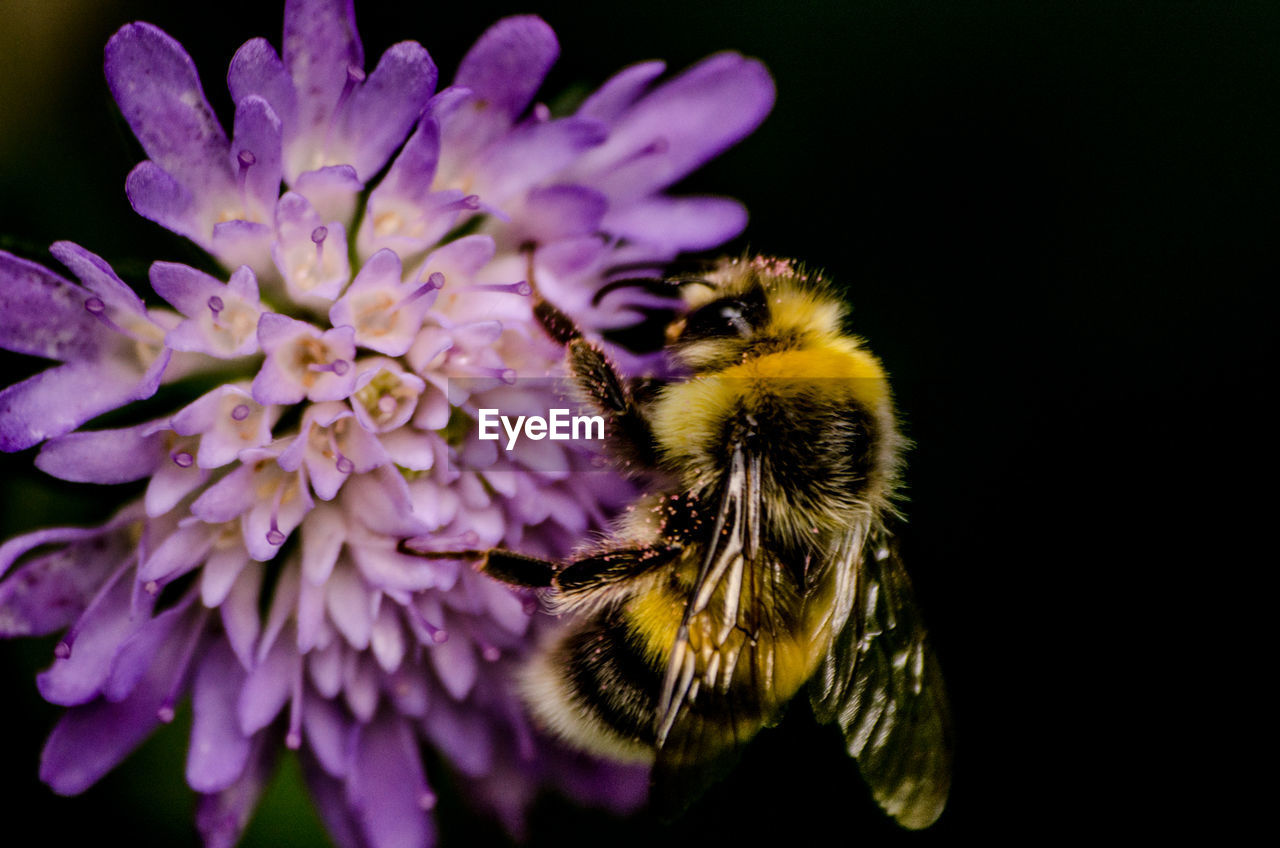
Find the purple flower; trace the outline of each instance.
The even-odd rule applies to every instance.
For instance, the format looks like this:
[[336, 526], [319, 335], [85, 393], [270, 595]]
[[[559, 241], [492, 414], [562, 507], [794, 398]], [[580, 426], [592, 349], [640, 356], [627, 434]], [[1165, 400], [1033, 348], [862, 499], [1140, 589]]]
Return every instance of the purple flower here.
[[[523, 464], [461, 426], [482, 407], [535, 401], [515, 378], [557, 375], [562, 352], [534, 321], [530, 269], [542, 294], [592, 332], [632, 324], [651, 300], [633, 287], [605, 288], [618, 268], [660, 268], [683, 250], [711, 248], [741, 231], [746, 213], [734, 200], [667, 196], [668, 186], [752, 130], [772, 106], [772, 80], [756, 61], [721, 53], [662, 84], [660, 62], [625, 69], [568, 116], [555, 117], [533, 98], [559, 50], [552, 30], [534, 16], [497, 22], [466, 55], [452, 86], [436, 92], [437, 69], [420, 44], [397, 43], [367, 72], [349, 0], [287, 1], [282, 55], [260, 38], [237, 51], [228, 76], [236, 116], [229, 135], [213, 115], [190, 57], [168, 35], [147, 23], [125, 25], [106, 46], [110, 89], [147, 155], [125, 185], [135, 211], [204, 247], [229, 271], [225, 280], [173, 263], [155, 262], [149, 280], [163, 307], [148, 308], [97, 256], [65, 242], [52, 249], [78, 282], [0, 252], [0, 346], [61, 363], [0, 393], [0, 449], [40, 448], [36, 465], [59, 478], [103, 485], [148, 479], [145, 495], [98, 528], [40, 530], [0, 545], [0, 635], [64, 634], [38, 686], [46, 699], [69, 708], [46, 744], [40, 775], [57, 793], [78, 793], [104, 775], [189, 697], [194, 711], [186, 779], [203, 796], [196, 821], [208, 845], [231, 845], [245, 826], [281, 745], [298, 750], [322, 814], [340, 845], [413, 846], [432, 843], [434, 797], [418, 746], [431, 744], [512, 832], [520, 832], [527, 803], [544, 784], [621, 811], [642, 800], [646, 775], [567, 752], [528, 723], [514, 687], [515, 670], [540, 631], [557, 625], [527, 598], [455, 561], [417, 559], [396, 549], [405, 536], [441, 551], [499, 546], [559, 557], [629, 499], [628, 485], [609, 473], [571, 474], [589, 458], [548, 444], [560, 464]], [[162, 383], [226, 381], [163, 418], [112, 430], [79, 430], [94, 417], [153, 395]]]

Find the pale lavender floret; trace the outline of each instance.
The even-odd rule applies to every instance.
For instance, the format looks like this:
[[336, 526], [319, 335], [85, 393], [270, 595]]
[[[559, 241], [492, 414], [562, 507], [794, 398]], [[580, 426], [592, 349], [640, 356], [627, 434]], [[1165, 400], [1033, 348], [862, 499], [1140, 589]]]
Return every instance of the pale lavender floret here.
[[298, 434], [279, 456], [278, 463], [285, 471], [294, 471], [305, 464], [308, 480], [316, 496], [322, 500], [332, 500], [350, 475], [366, 473], [389, 462], [390, 458], [375, 435], [359, 425], [354, 413], [347, 405], [339, 403], [319, 403], [309, 407], [305, 413]]
[[311, 324], [274, 313], [263, 313], [258, 325], [258, 339], [266, 358], [252, 385], [252, 396], [261, 404], [296, 404], [305, 398], [314, 401], [343, 400], [353, 392], [356, 380], [354, 330], [348, 326], [321, 331]]
[[151, 24], [135, 23], [124, 26], [107, 45], [105, 66], [108, 82], [123, 113], [150, 158], [136, 167], [125, 182], [132, 206], [140, 214], [192, 240], [228, 261], [247, 261], [261, 268], [270, 239], [268, 224], [280, 181], [279, 119], [262, 99], [238, 104], [234, 139], [229, 141], [205, 97], [193, 62], [177, 42]]
[[276, 211], [276, 240], [271, 249], [273, 259], [291, 299], [319, 310], [338, 297], [350, 279], [345, 227], [335, 219], [325, 223], [309, 200], [300, 194], [289, 191], [281, 198]]
[[368, 259], [344, 294], [329, 311], [330, 320], [334, 327], [349, 326], [355, 330], [355, 342], [362, 347], [391, 356], [400, 356], [408, 351], [422, 325], [425, 314], [435, 303], [439, 289], [445, 285], [445, 276], [437, 271], [406, 283], [402, 281], [402, 268], [399, 256], [391, 250], [382, 249]]
[[251, 95], [261, 95], [282, 121], [286, 180], [292, 185], [305, 173], [330, 165], [351, 165], [360, 185], [376, 173], [404, 139], [436, 86], [437, 71], [424, 49], [414, 42], [403, 42], [388, 49], [372, 73], [365, 77], [363, 51], [356, 31], [352, 6], [343, 0], [292, 0], [286, 4], [283, 62], [267, 42], [259, 38], [244, 45], [233, 60], [228, 78], [233, 99], [238, 102]]
[[198, 465], [194, 459], [199, 447], [199, 440], [195, 437], [180, 437], [169, 428], [154, 426], [173, 435], [166, 435], [165, 459], [160, 462], [149, 483], [144, 498], [146, 514], [151, 517], [161, 516], [173, 509], [185, 498], [208, 480], [209, 470]]
[[358, 178], [355, 169], [348, 165], [331, 165], [302, 173], [293, 184], [296, 193], [306, 197], [314, 210], [319, 221], [345, 221], [350, 220], [357, 206], [359, 193], [364, 185]]
[[[385, 176], [369, 195], [367, 210], [357, 236], [358, 247], [363, 255], [372, 256], [380, 249], [389, 248], [401, 256], [409, 256], [426, 251], [448, 232], [464, 210], [478, 208], [478, 199], [457, 189], [433, 192], [431, 188], [440, 151], [440, 129], [429, 104], [428, 111], [395, 159]], [[450, 95], [443, 93], [432, 100], [433, 105]]]
[[188, 318], [170, 330], [165, 339], [165, 345], [174, 350], [197, 352], [220, 358], [230, 358], [252, 354], [258, 351], [256, 330], [262, 308], [256, 277], [250, 268], [242, 266], [233, 273], [225, 284], [198, 270], [177, 263], [155, 262], [149, 271], [153, 290]]
[[297, 527], [314, 504], [305, 476], [301, 471], [287, 472], [274, 462], [279, 450], [255, 449], [245, 451], [240, 466], [204, 491], [191, 506], [191, 514], [205, 522], [219, 524], [240, 518], [245, 546], [256, 561], [267, 561], [273, 558], [290, 533]]
[[199, 448], [195, 458], [196, 465], [204, 469], [217, 468], [233, 462], [243, 450], [265, 446], [272, 440], [271, 429], [281, 411], [279, 407], [260, 405], [243, 385], [228, 384], [217, 388], [188, 405], [172, 418], [172, 429], [181, 436], [199, 436]]
[[37, 467], [51, 475], [68, 481], [113, 484], [150, 477], [145, 497], [146, 515], [156, 516], [166, 513], [185, 497], [208, 479], [208, 471], [197, 463], [196, 456], [200, 446], [199, 439], [180, 435], [164, 420], [121, 429], [75, 432], [45, 442], [35, 460]]
[[230, 165], [245, 212], [244, 220], [261, 223], [270, 221], [278, 197], [282, 173], [282, 121], [266, 99], [251, 95], [236, 101], [233, 132], [229, 151]]
[[0, 348], [57, 360], [63, 363], [0, 391], [0, 450], [15, 451], [64, 434], [96, 416], [128, 402], [153, 395], [170, 360], [170, 351], [162, 346], [165, 328], [156, 322], [133, 293], [110, 270], [100, 258], [68, 242], [54, 244], [53, 252], [85, 283], [83, 288], [32, 263], [0, 251]]
[[[413, 433], [403, 427], [414, 413], [419, 399], [426, 387], [425, 380], [405, 370], [398, 361], [385, 357], [373, 357], [357, 361], [358, 376], [352, 406], [362, 427], [372, 433], [378, 433], [384, 444], [401, 436], [410, 438], [427, 437], [426, 433]], [[396, 464], [415, 470], [427, 470], [431, 464], [422, 465], [414, 461], [406, 463], [396, 459]]]
[[164, 585], [204, 564], [220, 532], [219, 526], [198, 522], [186, 521], [156, 546], [138, 567], [137, 579], [151, 595], [156, 595]]

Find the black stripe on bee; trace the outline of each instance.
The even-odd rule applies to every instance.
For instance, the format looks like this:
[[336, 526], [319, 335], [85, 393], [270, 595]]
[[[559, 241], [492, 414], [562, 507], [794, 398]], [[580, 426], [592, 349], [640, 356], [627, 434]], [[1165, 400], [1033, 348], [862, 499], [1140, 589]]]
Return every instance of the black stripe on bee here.
[[662, 671], [652, 667], [645, 659], [642, 646], [616, 606], [600, 612], [566, 639], [561, 649], [565, 654], [563, 668], [569, 671], [568, 678], [573, 698], [582, 704], [618, 736], [652, 746], [655, 741], [653, 716], [663, 679]]

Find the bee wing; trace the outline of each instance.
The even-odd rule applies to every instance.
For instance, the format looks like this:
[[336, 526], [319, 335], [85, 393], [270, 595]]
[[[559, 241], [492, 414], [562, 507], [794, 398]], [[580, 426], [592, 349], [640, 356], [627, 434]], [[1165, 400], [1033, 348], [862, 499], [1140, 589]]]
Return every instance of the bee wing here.
[[951, 753], [950, 714], [940, 670], [928, 644], [909, 579], [887, 534], [877, 531], [863, 543], [861, 534], [851, 534], [834, 550], [838, 599], [832, 621], [836, 636], [810, 684], [812, 705], [819, 721], [839, 723], [850, 755], [855, 758], [878, 803], [903, 826], [914, 829], [930, 826], [943, 811], [950, 787]]
[[[693, 764], [712, 762], [749, 740], [759, 728], [761, 711], [768, 713], [768, 705], [743, 702], [755, 692], [772, 691], [772, 686], [738, 686], [730, 693], [730, 683], [747, 675], [771, 673], [773, 657], [760, 654], [773, 651], [773, 639], [759, 639], [762, 630], [776, 630], [780, 624], [773, 619], [778, 606], [770, 599], [776, 570], [759, 568], [761, 499], [760, 457], [735, 442], [714, 523], [671, 650], [659, 699], [655, 726], [659, 765], [685, 770]], [[710, 604], [719, 591], [719, 603]]]

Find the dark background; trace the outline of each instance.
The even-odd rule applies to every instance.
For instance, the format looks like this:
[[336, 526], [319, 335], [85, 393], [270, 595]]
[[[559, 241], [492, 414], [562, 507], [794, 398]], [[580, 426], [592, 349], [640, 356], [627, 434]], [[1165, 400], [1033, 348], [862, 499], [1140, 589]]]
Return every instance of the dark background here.
[[[670, 830], [645, 819], [619, 821], [549, 800], [533, 814], [534, 844], [933, 844], [972, 838], [1036, 843], [1051, 835], [1140, 834], [1231, 820], [1241, 776], [1192, 764], [1230, 733], [1202, 704], [1229, 702], [1248, 691], [1223, 665], [1249, 618], [1238, 600], [1259, 564], [1232, 544], [1261, 502], [1235, 478], [1255, 475], [1262, 427], [1245, 410], [1267, 388], [1274, 333], [1269, 294], [1277, 279], [1280, 16], [1274, 3], [731, 2], [616, 4], [548, 1], [534, 5], [356, 2], [368, 61], [406, 37], [424, 43], [448, 80], [466, 48], [497, 16], [535, 10], [559, 32], [563, 54], [542, 95], [600, 82], [622, 65], [660, 56], [676, 70], [721, 47], [761, 57], [776, 77], [779, 103], [761, 131], [687, 181], [684, 190], [736, 195], [752, 210], [748, 236], [730, 247], [800, 257], [847, 285], [858, 328], [887, 364], [911, 438], [906, 556], [950, 686], [959, 741], [951, 806], [931, 831], [907, 835], [880, 816], [830, 729], [816, 728], [801, 707], [755, 742], [738, 770]], [[162, 26], [192, 52], [216, 110], [229, 114], [223, 73], [237, 45], [258, 34], [279, 42], [280, 4], [229, 0], [185, 13], [163, 0], [6, 2], [0, 50], [0, 246], [36, 259], [53, 239], [70, 238], [101, 254], [135, 282], [153, 259], [190, 260], [190, 247], [130, 212], [122, 181], [142, 155], [116, 114], [101, 74], [101, 47], [117, 26], [140, 17]], [[185, 727], [168, 728], [84, 797], [59, 800], [35, 780], [39, 748], [58, 711], [40, 702], [31, 676], [51, 660], [50, 642], [1, 644], [8, 826], [34, 826], [43, 845], [67, 845], [104, 834], [139, 845], [193, 844], [192, 797], [182, 780]], [[40, 525], [90, 520], [110, 510], [117, 495], [62, 489], [29, 472], [30, 453], [3, 460], [3, 535]], [[251, 828], [245, 845], [324, 844], [289, 761]], [[440, 815], [445, 846], [500, 839], [496, 828], [448, 802]], [[6, 359], [6, 383], [39, 367]]]

